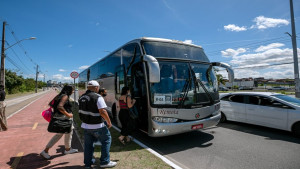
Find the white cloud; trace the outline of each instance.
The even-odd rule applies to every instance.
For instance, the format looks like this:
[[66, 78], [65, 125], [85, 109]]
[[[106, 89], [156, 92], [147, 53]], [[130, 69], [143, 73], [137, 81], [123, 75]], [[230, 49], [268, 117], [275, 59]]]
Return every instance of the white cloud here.
[[41, 77], [43, 79], [44, 78], [44, 74], [39, 73], [38, 76], [39, 80]]
[[294, 72], [292, 68], [282, 71], [272, 71], [264, 73], [261, 75], [267, 79], [273, 78], [274, 79], [290, 78], [292, 79], [293, 78]]
[[248, 29], [244, 26], [240, 27], [235, 25], [236, 24], [230, 24], [226, 26], [224, 26], [224, 28], [225, 30], [238, 32], [242, 31], [246, 31]]
[[67, 70], [61, 69], [58, 70], [61, 72], [65, 72]]
[[264, 29], [270, 28], [277, 27], [284, 25], [288, 25], [289, 23], [289, 21], [284, 19], [280, 19], [268, 18], [263, 16], [259, 16], [257, 17], [252, 21], [257, 23], [255, 24], [257, 25], [252, 25], [251, 28]]
[[[239, 55], [236, 51], [232, 49], [224, 51], [225, 56], [232, 56], [232, 61], [231, 59], [230, 64], [234, 68], [235, 76], [236, 78], [259, 77], [271, 78], [275, 79], [284, 78], [293, 78], [293, 50], [288, 48], [281, 49], [280, 47], [285, 46], [280, 43], [273, 43], [268, 45], [257, 48], [254, 53], [251, 53]], [[300, 55], [300, 50], [298, 47], [298, 52]]]
[[85, 66], [80, 66], [79, 69], [80, 70], [86, 69], [90, 66], [86, 65], [83, 65]]
[[277, 48], [284, 46], [284, 44], [280, 43], [273, 43], [271, 44], [270, 44], [266, 46], [261, 46], [254, 51], [257, 52], [261, 52], [266, 51], [270, 49]]
[[191, 40], [184, 40], [183, 43], [192, 44], [194, 42]]
[[72, 78], [68, 76], [66, 77], [61, 74], [55, 74], [57, 75], [53, 75], [52, 78], [54, 80], [65, 82], [67, 81], [71, 81], [72, 79]]
[[236, 50], [230, 48], [228, 49], [224, 50], [226, 51], [221, 51], [222, 56], [225, 57], [231, 57], [236, 56], [242, 53], [245, 53], [247, 50], [244, 48], [239, 48]]

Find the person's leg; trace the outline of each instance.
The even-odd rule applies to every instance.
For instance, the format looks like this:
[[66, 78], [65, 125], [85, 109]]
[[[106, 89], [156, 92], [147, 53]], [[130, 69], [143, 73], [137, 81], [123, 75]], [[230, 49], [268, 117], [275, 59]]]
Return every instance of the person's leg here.
[[94, 130], [84, 129], [84, 161], [85, 167], [91, 167], [92, 163], [92, 159], [94, 150], [93, 143], [95, 139], [93, 135]]
[[0, 131], [6, 131], [7, 129], [7, 122], [5, 112], [5, 103], [6, 102], [2, 101], [0, 103]]
[[46, 159], [50, 159], [51, 157], [48, 153], [49, 149], [52, 147], [54, 147], [52, 146], [58, 142], [58, 141], [63, 135], [62, 133], [58, 133], [54, 135], [51, 139], [46, 146], [46, 148], [39, 154], [42, 156]]
[[109, 153], [111, 145], [111, 135], [107, 127], [106, 126], [104, 127], [99, 129], [98, 136], [97, 136], [101, 143], [102, 144], [101, 149], [100, 165], [104, 165], [109, 163], [110, 161], [110, 153]]
[[47, 154], [48, 152], [48, 150], [53, 147], [53, 145], [57, 143], [63, 135], [63, 133], [56, 133], [51, 139], [46, 146], [45, 150], [44, 150]]
[[73, 128], [70, 133], [65, 134], [65, 141], [64, 139], [65, 143], [65, 149], [64, 154], [68, 154], [77, 153], [78, 151], [78, 149], [75, 149], [71, 148], [71, 144], [73, 132]]
[[64, 141], [65, 145], [65, 149], [68, 151], [69, 151], [71, 147], [71, 142], [72, 140], [73, 128], [70, 133], [65, 134], [65, 140]]
[[127, 123], [128, 125], [127, 119], [128, 113], [127, 111], [129, 110], [121, 110], [120, 114], [119, 115], [119, 119], [121, 123], [122, 127], [121, 130], [121, 134], [123, 137], [129, 135], [127, 134], [128, 132], [128, 128]]

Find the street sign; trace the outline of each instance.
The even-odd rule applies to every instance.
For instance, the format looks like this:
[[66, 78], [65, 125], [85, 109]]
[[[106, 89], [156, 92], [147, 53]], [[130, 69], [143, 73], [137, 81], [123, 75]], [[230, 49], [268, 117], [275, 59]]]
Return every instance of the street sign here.
[[75, 79], [78, 78], [79, 74], [78, 72], [74, 71], [72, 72], [71, 72], [70, 76]]

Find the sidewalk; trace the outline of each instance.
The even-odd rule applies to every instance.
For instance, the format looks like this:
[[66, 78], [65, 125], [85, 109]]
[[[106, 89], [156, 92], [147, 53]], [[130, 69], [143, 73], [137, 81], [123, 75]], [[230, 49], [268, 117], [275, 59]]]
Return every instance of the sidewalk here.
[[5, 132], [0, 132], [0, 169], [15, 168], [22, 169], [57, 168], [65, 168], [70, 169], [83, 168], [83, 150], [74, 131], [73, 136], [72, 147], [78, 149], [79, 149], [79, 153], [72, 154], [66, 155], [63, 154], [64, 148], [64, 137], [48, 152], [52, 157], [49, 161], [42, 158], [39, 154], [45, 147], [48, 142], [55, 133], [48, 133], [47, 130], [48, 122], [41, 117], [41, 112], [47, 108], [50, 101], [58, 92], [51, 91], [40, 98], [7, 120], [9, 129]]

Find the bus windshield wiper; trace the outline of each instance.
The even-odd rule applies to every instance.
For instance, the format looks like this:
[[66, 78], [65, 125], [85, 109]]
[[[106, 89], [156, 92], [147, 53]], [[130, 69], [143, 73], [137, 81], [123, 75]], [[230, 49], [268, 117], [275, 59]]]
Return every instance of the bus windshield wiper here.
[[195, 92], [196, 90], [196, 86], [198, 87], [199, 87], [198, 84], [200, 84], [203, 89], [208, 97], [212, 105], [214, 102], [214, 101], [211, 95], [208, 90], [207, 90], [205, 86], [202, 82], [202, 81], [196, 78], [196, 75], [193, 69], [191, 67], [189, 62], [189, 65], [191, 72], [193, 76], [193, 78], [195, 82], [196, 85], [195, 84]]
[[190, 78], [186, 79], [183, 89], [182, 88], [183, 95], [178, 106], [180, 108], [182, 108], [184, 104], [186, 98], [188, 94], [188, 92], [191, 87], [190, 83], [192, 79], [191, 80], [191, 76], [189, 72], [189, 77]]

